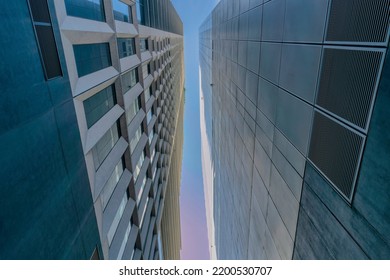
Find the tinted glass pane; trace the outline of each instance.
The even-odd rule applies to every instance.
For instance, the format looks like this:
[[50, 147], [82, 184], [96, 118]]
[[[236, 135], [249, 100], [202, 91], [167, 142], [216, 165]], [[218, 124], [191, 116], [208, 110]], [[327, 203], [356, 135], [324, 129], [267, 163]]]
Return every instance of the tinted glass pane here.
[[37, 22], [51, 23], [50, 18], [49, 12], [46, 0], [29, 0], [29, 2], [33, 19], [36, 23]]
[[140, 40], [140, 51], [142, 52], [148, 50], [148, 40], [144, 38], [143, 38], [141, 39]]
[[92, 20], [101, 21], [105, 21], [103, 2], [103, 0], [65, 0], [66, 9], [68, 15]]
[[140, 139], [142, 134], [142, 130], [141, 125], [137, 130], [135, 134], [131, 140], [130, 143], [130, 150], [131, 154], [132, 154], [135, 148], [138, 143], [139, 139]]
[[137, 0], [136, 5], [136, 12], [137, 14], [138, 24], [144, 25], [144, 7], [142, 3], [139, 2], [143, 0]]
[[81, 77], [96, 71], [103, 69], [112, 65], [110, 56], [109, 45], [108, 43], [102, 43], [98, 44], [93, 44], [73, 45], [74, 53], [79, 77]]
[[92, 149], [93, 158], [94, 160], [95, 170], [97, 170], [100, 166], [106, 157], [114, 146], [118, 140], [120, 135], [119, 133], [117, 124], [115, 123], [105, 134]]
[[138, 97], [132, 104], [126, 112], [126, 119], [128, 124], [130, 124], [130, 123], [134, 117], [138, 112], [141, 106], [140, 100], [140, 96], [138, 96]]
[[122, 75], [122, 86], [123, 94], [125, 93], [138, 83], [138, 72], [136, 67], [135, 69], [131, 70], [128, 72]]
[[124, 170], [123, 162], [121, 159], [116, 166], [113, 172], [107, 182], [100, 197], [101, 202], [103, 210], [106, 207], [116, 186], [120, 179]]
[[112, 85], [108, 87], [97, 93], [83, 102], [87, 123], [88, 129], [94, 124], [104, 115], [115, 105], [115, 97], [114, 92], [115, 94], [114, 86]]
[[61, 67], [58, 55], [55, 41], [53, 31], [51, 26], [46, 26], [36, 25], [35, 27], [37, 35], [39, 45], [46, 74], [46, 77], [49, 79], [62, 75]]
[[118, 49], [120, 59], [121, 58], [133, 55], [135, 54], [135, 43], [134, 38], [119, 38], [121, 39], [117, 39], [118, 45]]
[[126, 4], [118, 0], [113, 0], [113, 8], [114, 18], [117, 20], [132, 23], [131, 8]]

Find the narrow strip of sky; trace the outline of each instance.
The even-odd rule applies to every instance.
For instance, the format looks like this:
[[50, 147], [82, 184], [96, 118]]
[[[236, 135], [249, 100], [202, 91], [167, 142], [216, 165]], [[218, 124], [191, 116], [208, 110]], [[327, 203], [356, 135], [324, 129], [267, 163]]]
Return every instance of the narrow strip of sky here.
[[198, 38], [199, 26], [215, 6], [218, 0], [171, 0], [181, 18], [184, 26], [185, 79], [186, 95], [185, 99], [184, 142], [181, 190], [180, 198], [182, 243], [181, 259], [209, 259], [209, 255], [204, 198], [201, 159], [200, 128], [199, 113], [199, 43]]

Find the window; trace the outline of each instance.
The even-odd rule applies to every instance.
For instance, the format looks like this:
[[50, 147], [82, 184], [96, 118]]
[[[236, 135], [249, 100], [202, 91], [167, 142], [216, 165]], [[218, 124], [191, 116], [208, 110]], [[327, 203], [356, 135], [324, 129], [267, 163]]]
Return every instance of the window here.
[[143, 132], [142, 127], [142, 123], [141, 126], [138, 128], [130, 142], [130, 153], [132, 154], [134, 150], [137, 145], [139, 140], [141, 137]]
[[151, 95], [151, 91], [149, 86], [144, 92], [145, 92], [145, 102], [146, 102], [150, 99]]
[[149, 124], [152, 118], [153, 112], [153, 108], [152, 108], [148, 111], [147, 116], [147, 124]]
[[145, 153], [143, 150], [142, 153], [136, 166], [134, 170], [133, 177], [134, 175], [134, 181], [136, 182], [142, 167], [145, 157]]
[[100, 197], [102, 208], [103, 209], [105, 209], [109, 201], [114, 190], [122, 175], [125, 168], [124, 162], [124, 158], [122, 158], [118, 163], [115, 168], [113, 172], [105, 185], [101, 196]]
[[132, 17], [131, 8], [130, 6], [124, 3], [119, 0], [113, 0], [112, 3], [113, 3], [113, 7], [114, 19], [120, 21], [131, 23], [133, 23]]
[[111, 62], [110, 52], [108, 43], [100, 43], [98, 44], [91, 44], [75, 45], [73, 46], [76, 63], [78, 75], [81, 77], [96, 71], [103, 69], [112, 65]]
[[36, 1], [29, 0], [29, 4], [30, 8], [37, 41], [40, 52], [45, 78], [49, 80], [56, 77], [62, 76], [62, 71], [60, 63], [56, 44], [51, 21], [48, 6], [46, 0], [34, 0]]
[[142, 197], [143, 191], [145, 187], [147, 179], [146, 176], [145, 176], [141, 184], [140, 189], [137, 195], [137, 203], [138, 205]]
[[143, 64], [142, 67], [143, 76], [144, 80], [151, 72], [150, 65], [150, 63], [146, 64]]
[[149, 200], [149, 197], [147, 197], [145, 204], [142, 210], [139, 212], [143, 213], [141, 214], [141, 218], [139, 226], [141, 229], [144, 219], [145, 215]]
[[152, 140], [154, 136], [154, 126], [148, 138], [149, 140], [149, 145], [151, 145]]
[[143, 52], [148, 50], [148, 39], [146, 38], [140, 38], [140, 51]]
[[123, 94], [124, 94], [139, 82], [138, 72], [138, 68], [135, 68], [126, 73], [121, 76], [122, 78], [122, 88]]
[[123, 196], [116, 213], [114, 217], [113, 221], [109, 229], [107, 235], [109, 247], [111, 245], [112, 241], [121, 218], [125, 209], [128, 199], [128, 195], [126, 191], [125, 191]]
[[[155, 147], [152, 152], [151, 154], [150, 161], [153, 162], [156, 152], [156, 148], [158, 147]], [[151, 177], [154, 178], [154, 177], [155, 176]]]
[[136, 9], [138, 24], [144, 25], [145, 24], [144, 15], [144, 8], [143, 1], [141, 0], [137, 0], [136, 3]]
[[114, 85], [111, 85], [87, 99], [83, 102], [87, 123], [88, 129], [94, 124], [113, 107], [116, 103], [115, 96], [115, 92]]
[[119, 250], [117, 260], [118, 258], [118, 260], [122, 258], [125, 248], [125, 246], [127, 242], [131, 231], [131, 227], [132, 223], [130, 221], [126, 229], [123, 241], [122, 242]]
[[135, 46], [135, 42], [134, 38], [119, 38], [117, 39], [118, 47], [119, 57], [122, 58], [133, 55], [136, 53]]
[[153, 51], [154, 51], [154, 41], [155, 40], [151, 39], [151, 43], [150, 46], [151, 46], [150, 50]]
[[127, 124], [130, 124], [135, 115], [136, 115], [141, 107], [141, 100], [139, 95], [136, 100], [134, 100], [132, 104], [131, 104], [129, 108], [126, 112], [126, 116]]
[[154, 171], [152, 175], [152, 180], [155, 180], [156, 175], [157, 171], [157, 166], [154, 170]]
[[103, 4], [103, 0], [65, 0], [66, 10], [68, 15], [71, 16], [79, 17], [92, 20], [101, 21], [105, 22], [104, 8]]
[[116, 143], [119, 139], [120, 136], [119, 125], [118, 123], [114, 123], [114, 124], [103, 136], [98, 142], [92, 149], [93, 158], [95, 167], [95, 170], [97, 170]]

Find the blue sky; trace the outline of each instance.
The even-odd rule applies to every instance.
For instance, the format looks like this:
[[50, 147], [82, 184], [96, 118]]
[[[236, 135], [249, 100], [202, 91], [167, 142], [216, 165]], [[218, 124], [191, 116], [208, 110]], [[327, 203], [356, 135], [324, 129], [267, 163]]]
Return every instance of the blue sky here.
[[218, 0], [171, 0], [183, 22], [184, 28], [185, 75], [185, 84], [186, 92], [184, 120], [184, 146], [180, 200], [181, 214], [182, 249], [181, 254], [181, 259], [209, 259], [207, 232], [204, 199], [201, 159], [200, 129], [199, 116], [199, 53], [198, 30], [200, 25], [215, 6]]

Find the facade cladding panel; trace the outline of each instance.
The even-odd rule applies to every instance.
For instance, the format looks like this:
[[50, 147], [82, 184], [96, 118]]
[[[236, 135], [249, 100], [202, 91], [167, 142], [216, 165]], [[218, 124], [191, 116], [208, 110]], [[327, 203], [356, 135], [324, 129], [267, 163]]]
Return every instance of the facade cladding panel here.
[[[175, 258], [180, 245], [178, 204], [169, 205], [169, 214], [162, 219], [164, 206], [178, 200], [180, 176], [182, 140], [181, 126], [184, 97], [184, 65], [182, 23], [170, 2], [165, 6], [157, 5], [152, 15], [166, 14], [157, 27], [137, 24], [137, 6], [135, 1], [87, 0], [46, 0], [2, 5], [2, 22], [14, 29], [3, 34], [3, 38], [12, 36], [12, 42], [22, 46], [23, 52], [17, 53], [9, 41], [4, 42], [3, 60], [9, 67], [2, 70], [4, 81], [1, 88], [6, 97], [0, 104], [0, 141], [2, 149], [0, 178], [3, 183], [0, 189], [3, 198], [0, 213], [1, 226], [0, 259], [144, 259]], [[55, 36], [41, 36], [37, 30], [42, 21]], [[170, 234], [176, 234], [176, 240], [166, 243], [160, 241]], [[58, 57], [60, 63], [48, 64], [47, 57]], [[142, 65], [149, 65], [147, 74], [143, 75]], [[178, 225], [164, 230], [165, 223]], [[132, 154], [128, 143], [136, 138], [132, 146]], [[49, 11], [51, 17], [37, 11]], [[123, 43], [123, 39], [130, 39], [130, 44]], [[145, 40], [140, 49], [140, 37]], [[167, 15], [176, 15], [170, 21]], [[142, 12], [150, 13], [147, 6]], [[15, 16], [14, 10], [21, 11]], [[49, 9], [44, 9], [49, 2]]]
[[204, 164], [203, 169], [209, 173], [208, 178], [204, 177], [209, 236], [217, 259], [390, 259], [390, 241], [387, 233], [390, 226], [389, 203], [390, 184], [388, 175], [390, 171], [388, 129], [390, 113], [388, 106], [390, 90], [388, 76], [390, 61], [386, 55], [389, 37], [389, 0], [355, 1], [350, 5], [341, 0], [298, 0], [244, 1], [222, 0], [200, 27], [201, 103], [202, 150], [210, 150], [210, 163]]

